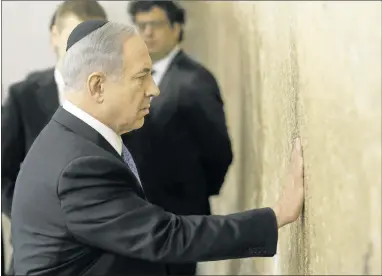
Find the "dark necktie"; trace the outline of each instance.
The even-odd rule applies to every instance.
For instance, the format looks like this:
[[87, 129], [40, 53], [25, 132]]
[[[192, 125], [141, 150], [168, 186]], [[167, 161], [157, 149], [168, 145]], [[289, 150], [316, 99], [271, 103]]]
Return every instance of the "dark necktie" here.
[[123, 143], [122, 145], [122, 157], [125, 163], [128, 165], [130, 169], [133, 173], [137, 179], [142, 188], [142, 186], [137, 169], [135, 163], [131, 154], [127, 148]]

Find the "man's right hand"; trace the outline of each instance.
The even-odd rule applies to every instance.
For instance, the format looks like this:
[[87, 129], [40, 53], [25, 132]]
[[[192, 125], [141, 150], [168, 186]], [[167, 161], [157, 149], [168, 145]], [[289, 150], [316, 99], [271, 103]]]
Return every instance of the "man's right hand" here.
[[279, 201], [273, 209], [276, 215], [278, 226], [279, 228], [285, 225], [293, 222], [298, 219], [301, 213], [303, 205], [304, 199], [304, 186], [303, 163], [303, 158], [302, 151], [301, 142], [298, 137], [295, 141], [292, 153], [290, 166], [285, 185]]

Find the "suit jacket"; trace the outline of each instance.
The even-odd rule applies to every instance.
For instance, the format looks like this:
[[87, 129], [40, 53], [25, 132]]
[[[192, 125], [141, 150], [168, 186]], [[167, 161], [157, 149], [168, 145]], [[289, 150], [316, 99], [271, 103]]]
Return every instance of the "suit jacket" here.
[[230, 139], [228, 134], [222, 100], [217, 82], [210, 72], [187, 56], [184, 52], [180, 51], [170, 65], [159, 86], [161, 94], [153, 99], [151, 103], [150, 114], [146, 116], [144, 126], [140, 129], [123, 136], [124, 142], [129, 146], [136, 161], [145, 186], [145, 190], [149, 201], [162, 207], [166, 210], [180, 215], [203, 214], [210, 214], [209, 196], [218, 194], [223, 183], [228, 168], [232, 161], [232, 153]]
[[11, 208], [15, 182], [20, 166], [33, 142], [40, 132], [49, 121], [59, 105], [58, 94], [56, 84], [54, 78], [54, 69], [47, 69], [47, 70], [35, 72], [31, 74], [24, 80], [11, 86], [9, 89], [8, 96], [2, 108], [2, 158], [2, 211], [9, 216]]
[[148, 202], [136, 178], [122, 158], [101, 135], [85, 123], [60, 107], [49, 123], [36, 139], [27, 155], [17, 178], [12, 211], [12, 229], [15, 275], [108, 275], [166, 275], [166, 263], [207, 261], [258, 256], [273, 256], [276, 252], [278, 233], [275, 213], [269, 208], [248, 211], [226, 216], [179, 216], [166, 212], [161, 208]]

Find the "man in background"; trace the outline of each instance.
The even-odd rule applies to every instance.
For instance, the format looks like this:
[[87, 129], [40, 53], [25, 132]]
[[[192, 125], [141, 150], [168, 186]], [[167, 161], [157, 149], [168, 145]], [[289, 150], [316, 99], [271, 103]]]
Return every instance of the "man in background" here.
[[[34, 82], [40, 78], [44, 78], [45, 75], [49, 74], [49, 72], [55, 70], [51, 68], [47, 68], [49, 69], [34, 71], [27, 75], [26, 79], [29, 79], [30, 82]], [[9, 206], [7, 207], [9, 208], [4, 208], [2, 209], [4, 213], [8, 216], [10, 215], [9, 209], [10, 209], [11, 196], [13, 196], [9, 193], [13, 193], [13, 189], [11, 187], [7, 186], [7, 188], [11, 188], [11, 190], [4, 191], [5, 186], [1, 186], [3, 187], [3, 191], [2, 193], [6, 196], [4, 197], [3, 198], [3, 206]], [[52, 17], [49, 25], [50, 37], [51, 44], [56, 56], [57, 56], [57, 47], [56, 47], [52, 36], [55, 20], [56, 12], [55, 12]], [[2, 261], [1, 259], [2, 265], [2, 274], [0, 275], [6, 275], [5, 272], [5, 259], [4, 244], [3, 239], [4, 237], [2, 231], [1, 239], [1, 243]], [[10, 272], [11, 274], [13, 270], [13, 266], [11, 262], [10, 267]], [[5, 109], [7, 113], [9, 110]], [[3, 89], [2, 91], [2, 97], [3, 95]], [[5, 202], [4, 199], [8, 201]], [[6, 135], [8, 134], [4, 134], [2, 135]], [[8, 235], [4, 236], [8, 237]]]
[[[124, 141], [130, 148], [138, 166], [146, 194], [149, 201], [162, 207], [167, 211], [180, 215], [210, 215], [209, 197], [219, 193], [232, 158], [231, 144], [226, 125], [223, 104], [218, 85], [212, 74], [205, 68], [189, 57], [181, 48], [180, 44], [184, 37], [185, 11], [173, 1], [133, 1], [128, 7], [128, 11], [131, 17], [147, 46], [153, 63], [153, 79], [160, 89], [161, 95], [151, 100], [150, 114], [146, 118], [146, 123], [142, 128], [124, 136]], [[196, 263], [171, 265], [171, 273], [175, 275], [187, 274], [193, 276], [196, 272]]]
[[[80, 0], [78, 1], [66, 1], [61, 4], [53, 16], [50, 23], [50, 29], [51, 43], [58, 60], [56, 67], [31, 73], [23, 80], [10, 86], [7, 97], [2, 109], [2, 173], [1, 178], [2, 184], [2, 211], [7, 217], [11, 217], [11, 211], [15, 182], [21, 165], [29, 149], [37, 136], [43, 128], [49, 121], [63, 100], [62, 84], [57, 68], [65, 52], [66, 42], [71, 31], [80, 23], [86, 20], [93, 19], [107, 19], [106, 13], [102, 7], [97, 1], [87, 0]], [[10, 274], [13, 270], [11, 261]]]
[[11, 208], [15, 181], [19, 171], [20, 165], [23, 161], [29, 149], [37, 136], [43, 128], [49, 121], [56, 110], [63, 100], [62, 83], [57, 69], [64, 53], [67, 39], [71, 31], [80, 23], [86, 20], [93, 19], [107, 19], [106, 13], [102, 7], [97, 1], [87, 0], [82, 0], [78, 1], [66, 1], [61, 4], [52, 19], [50, 27], [52, 46], [57, 56], [57, 67], [32, 73], [24, 80], [10, 86], [7, 97], [2, 110], [2, 204], [3, 212], [9, 217]]

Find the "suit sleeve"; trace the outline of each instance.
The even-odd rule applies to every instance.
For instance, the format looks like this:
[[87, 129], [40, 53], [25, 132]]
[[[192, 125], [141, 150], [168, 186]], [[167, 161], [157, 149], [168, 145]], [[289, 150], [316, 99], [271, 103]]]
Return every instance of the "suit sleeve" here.
[[3, 212], [10, 217], [13, 196], [16, 179], [22, 162], [25, 156], [25, 145], [23, 127], [20, 112], [15, 93], [19, 90], [19, 86], [11, 86], [8, 96], [2, 108], [2, 119], [1, 117], [2, 125], [2, 139], [2, 163], [1, 167], [2, 171], [2, 175], [1, 179], [2, 183], [2, 202]]
[[208, 183], [208, 189], [209, 195], [218, 195], [229, 167], [232, 162], [233, 157], [230, 138], [228, 133], [225, 116], [223, 103], [218, 86], [214, 77], [209, 72], [204, 72], [196, 75], [192, 82], [187, 86], [182, 88], [180, 99], [180, 105], [182, 113], [185, 119], [185, 123], [189, 127], [192, 134], [200, 151], [202, 163], [204, 168]]
[[92, 157], [83, 157], [72, 162], [63, 172], [58, 184], [58, 194], [65, 217], [68, 229], [74, 237], [85, 244], [121, 255], [155, 262], [176, 263], [182, 263], [240, 258], [259, 256], [273, 256], [276, 252], [278, 233], [276, 220], [273, 210], [269, 208], [248, 211], [226, 216], [177, 216], [149, 203], [136, 195], [132, 188], [133, 179], [122, 163], [108, 159]]

